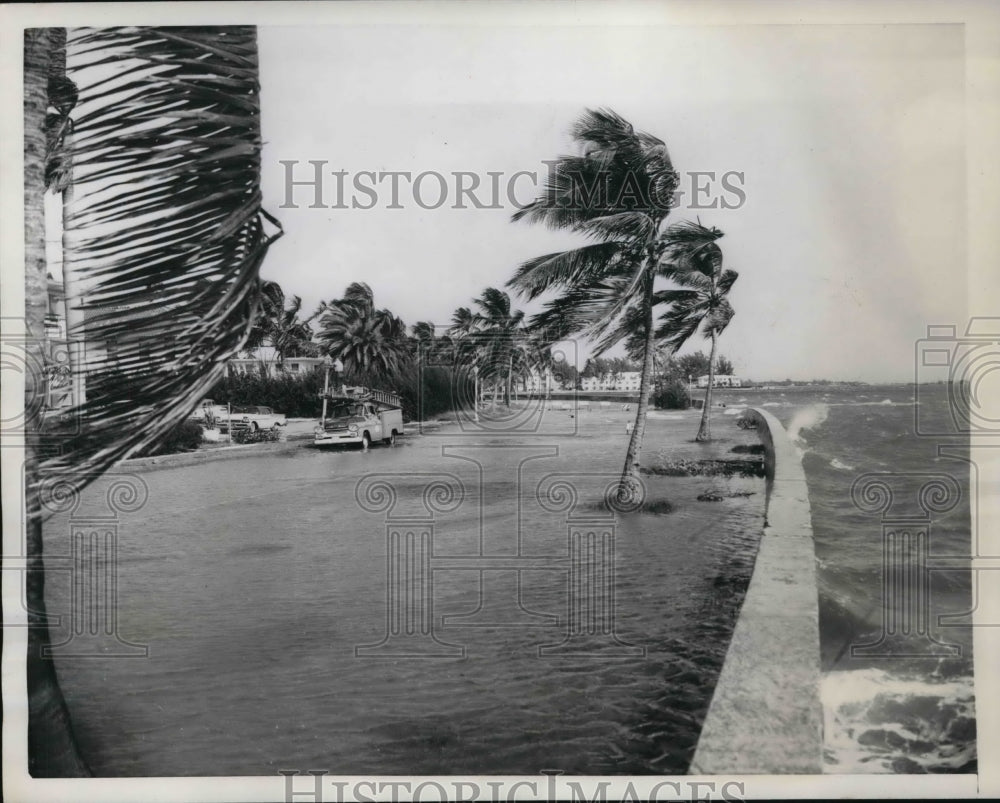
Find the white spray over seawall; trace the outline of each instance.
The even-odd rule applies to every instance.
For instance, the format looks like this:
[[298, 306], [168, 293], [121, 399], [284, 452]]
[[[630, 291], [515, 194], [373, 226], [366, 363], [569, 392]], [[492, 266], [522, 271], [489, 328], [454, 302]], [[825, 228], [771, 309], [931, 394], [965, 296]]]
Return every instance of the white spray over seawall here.
[[829, 412], [828, 404], [818, 403], [800, 409], [794, 414], [787, 428], [788, 436], [800, 449], [804, 445], [801, 438], [801, 431], [816, 427], [827, 419]]

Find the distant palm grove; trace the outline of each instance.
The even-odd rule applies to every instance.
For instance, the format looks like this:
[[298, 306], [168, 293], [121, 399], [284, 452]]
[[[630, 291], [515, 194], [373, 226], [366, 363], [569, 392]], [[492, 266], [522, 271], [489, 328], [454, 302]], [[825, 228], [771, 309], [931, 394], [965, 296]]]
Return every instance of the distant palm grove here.
[[[626, 389], [625, 378], [641, 371], [641, 363], [627, 357], [590, 356], [581, 367], [553, 357], [549, 350], [530, 337], [521, 312], [510, 313], [509, 295], [490, 287], [469, 306], [457, 308], [447, 327], [423, 321], [407, 326], [388, 309], [376, 310], [371, 289], [363, 283], [350, 284], [342, 298], [325, 302], [305, 316], [299, 296], [286, 296], [277, 282], [264, 281], [263, 303], [244, 351], [255, 354], [263, 347], [271, 349], [250, 371], [230, 372], [208, 394], [217, 402], [239, 404], [265, 404], [296, 418], [318, 416], [320, 393], [324, 384], [324, 369], [286, 370], [299, 357], [326, 357], [340, 362], [344, 369], [335, 377], [346, 384], [366, 384], [395, 390], [401, 395], [407, 420], [438, 415], [473, 402], [478, 377], [483, 404], [505, 404], [520, 397], [544, 395], [545, 391], [583, 391], [590, 379], [611, 390]], [[691, 382], [709, 373], [709, 356], [701, 351], [677, 357], [660, 347], [654, 356], [653, 405], [660, 408], [683, 409], [691, 405]], [[715, 360], [714, 371], [723, 375], [733, 373], [732, 363], [722, 355]], [[483, 325], [491, 316], [500, 331], [494, 339], [490, 325]], [[510, 318], [510, 332], [498, 325]], [[546, 370], [551, 380], [547, 388], [543, 385]]]
[[[578, 233], [585, 243], [572, 250], [541, 255], [517, 267], [506, 285], [526, 301], [542, 300], [542, 310], [528, 318], [503, 290], [489, 286], [467, 306], [458, 307], [445, 331], [424, 320], [409, 328], [392, 311], [378, 307], [370, 287], [352, 282], [340, 297], [323, 303], [306, 319], [299, 319], [301, 301], [294, 296], [288, 304], [274, 283], [263, 283], [263, 304], [250, 340], [271, 342], [279, 361], [296, 354], [325, 354], [342, 365], [343, 380], [358, 384], [394, 384], [405, 399], [409, 416], [437, 414], [463, 400], [489, 398], [509, 406], [524, 376], [559, 378], [558, 385], [575, 387], [577, 366], [559, 364], [554, 345], [576, 337], [592, 344], [594, 357], [622, 344], [640, 378], [635, 420], [624, 461], [617, 497], [624, 502], [637, 495], [640, 458], [647, 411], [652, 397], [667, 406], [686, 406], [686, 396], [679, 391], [685, 372], [674, 356], [697, 333], [711, 343], [705, 367], [710, 379], [696, 440], [710, 440], [712, 374], [718, 366], [717, 341], [735, 313], [727, 297], [738, 275], [724, 266], [720, 230], [687, 220], [667, 225], [679, 179], [662, 140], [640, 131], [611, 110], [586, 110], [571, 128], [578, 153], [559, 158], [540, 197], [514, 214], [513, 220]], [[219, 388], [220, 396], [236, 392], [231, 378]]]

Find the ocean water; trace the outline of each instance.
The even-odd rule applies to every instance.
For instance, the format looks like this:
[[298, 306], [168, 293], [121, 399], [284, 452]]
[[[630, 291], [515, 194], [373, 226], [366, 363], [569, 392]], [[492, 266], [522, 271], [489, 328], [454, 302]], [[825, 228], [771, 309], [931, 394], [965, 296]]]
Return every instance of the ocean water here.
[[[944, 435], [924, 437], [918, 431], [948, 432], [950, 425], [948, 386], [895, 385], [723, 391], [721, 400], [732, 410], [746, 404], [765, 407], [782, 422], [801, 453], [810, 495], [818, 570], [826, 771], [836, 773], [974, 772], [976, 767], [975, 712], [970, 617], [972, 593], [968, 559], [972, 548], [968, 438]], [[860, 493], [852, 495], [852, 486], [863, 474], [878, 473], [892, 494], [892, 506], [884, 514], [878, 507], [877, 487], [867, 502]], [[886, 534], [926, 532], [926, 555], [910, 540], [911, 550], [886, 548]], [[950, 510], [924, 510], [919, 489], [927, 483], [941, 496], [937, 508], [955, 504]], [[888, 565], [889, 579], [926, 577], [927, 585], [883, 587]], [[936, 505], [927, 495], [924, 504]]]

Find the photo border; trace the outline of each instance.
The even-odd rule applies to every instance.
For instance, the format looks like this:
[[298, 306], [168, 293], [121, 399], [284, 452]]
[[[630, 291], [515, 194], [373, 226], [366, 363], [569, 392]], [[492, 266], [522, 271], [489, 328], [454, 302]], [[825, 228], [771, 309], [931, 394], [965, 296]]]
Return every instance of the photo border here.
[[[988, 315], [999, 308], [995, 268], [1000, 262], [1000, 238], [994, 224], [1000, 217], [1000, 156], [994, 147], [1000, 136], [1000, 6], [986, 2], [809, 2], [693, 2], [601, 4], [560, 0], [538, 5], [516, 0], [501, 3], [382, 2], [44, 4], [0, 7], [0, 68], [5, 79], [0, 86], [0, 163], [5, 180], [0, 198], [0, 262], [5, 280], [0, 312], [5, 319], [23, 316], [23, 238], [19, 224], [23, 214], [20, 181], [11, 178], [22, 168], [21, 68], [23, 27], [129, 24], [385, 25], [554, 25], [558, 26], [709, 25], [759, 25], [964, 24], [966, 69], [967, 273], [970, 315]], [[138, 799], [224, 801], [286, 800], [283, 776], [56, 780], [31, 779], [27, 774], [25, 666], [26, 629], [12, 626], [3, 632], [3, 794], [10, 801], [132, 801]], [[988, 626], [975, 628], [975, 673], [979, 774], [910, 776], [675, 776], [678, 782], [743, 782], [745, 798], [870, 797], [1000, 796], [1000, 763], [983, 759], [1000, 755], [1000, 678], [990, 669], [1000, 664], [1000, 629]], [[18, 433], [3, 434], [3, 555], [16, 554], [23, 537], [24, 518], [19, 456], [24, 446]], [[972, 532], [978, 532], [986, 555], [1000, 555], [1000, 512], [995, 498], [980, 499]], [[24, 620], [17, 580], [3, 571], [3, 613], [15, 626]], [[0, 396], [5, 420], [23, 408], [23, 386], [16, 376], [5, 375]], [[605, 780], [609, 798], [624, 793], [629, 777], [577, 778], [590, 793]], [[547, 789], [541, 776], [506, 778], [507, 783], [533, 782], [540, 787], [540, 796], [527, 794], [531, 786], [521, 786], [518, 799], [545, 799]], [[999, 467], [995, 455], [972, 444], [975, 463]], [[643, 776], [630, 779], [647, 790], [666, 777]], [[977, 609], [979, 623], [996, 614]], [[558, 776], [562, 793], [569, 776]], [[342, 777], [348, 783], [375, 779]], [[466, 775], [450, 780], [483, 781]], [[333, 785], [327, 800], [336, 800]]]

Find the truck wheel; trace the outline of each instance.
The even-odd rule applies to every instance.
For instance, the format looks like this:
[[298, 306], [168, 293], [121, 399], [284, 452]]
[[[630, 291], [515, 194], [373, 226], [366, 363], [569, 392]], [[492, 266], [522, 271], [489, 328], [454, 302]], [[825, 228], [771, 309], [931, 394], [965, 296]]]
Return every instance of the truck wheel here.
[[393, 430], [388, 438], [384, 438], [384, 443], [391, 446], [396, 444], [396, 436], [397, 434], [395, 430]]
[[258, 422], [251, 422], [251, 427], [250, 425], [251, 432], [256, 433], [259, 431], [259, 427], [257, 423]]
[[363, 450], [368, 450], [371, 445], [371, 439], [369, 434], [367, 431], [363, 433], [361, 446]]

